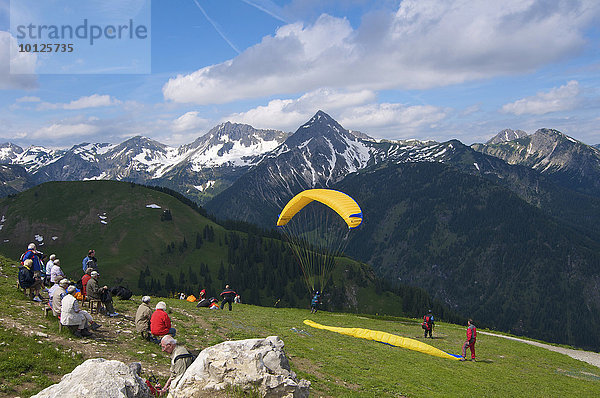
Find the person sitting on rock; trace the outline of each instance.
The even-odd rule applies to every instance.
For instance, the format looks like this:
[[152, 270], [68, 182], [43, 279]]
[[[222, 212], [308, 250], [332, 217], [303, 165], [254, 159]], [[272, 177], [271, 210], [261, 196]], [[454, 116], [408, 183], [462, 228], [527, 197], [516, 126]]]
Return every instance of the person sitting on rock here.
[[163, 388], [158, 391], [162, 394], [168, 391], [171, 384], [176, 384], [177, 382], [183, 375], [187, 369], [194, 361], [194, 356], [183, 346], [177, 345], [177, 341], [171, 335], [165, 335], [161, 340], [160, 344], [162, 350], [171, 356], [170, 376]]
[[150, 326], [151, 318], [153, 313], [152, 309], [149, 304], [151, 299], [150, 296], [142, 296], [142, 304], [138, 307], [135, 318], [136, 331], [141, 334], [142, 338], [150, 341], [153, 339], [152, 335], [150, 331]]
[[161, 301], [156, 304], [155, 310], [151, 317], [150, 324], [150, 328], [152, 335], [158, 337], [162, 337], [168, 334], [168, 335], [175, 336], [176, 332], [176, 329], [171, 327], [171, 321], [169, 316], [166, 312], [167, 307], [165, 302]]
[[88, 282], [86, 288], [86, 292], [89, 299], [100, 300], [105, 307], [107, 315], [111, 317], [120, 315], [114, 311], [112, 296], [107, 286], [100, 287], [98, 281], [99, 273], [95, 270], [90, 273], [91, 277]]
[[76, 291], [75, 286], [69, 286], [66, 291], [67, 293], [63, 298], [61, 302], [61, 316], [60, 321], [63, 326], [77, 326], [77, 329], [73, 333], [78, 337], [87, 337], [93, 335], [88, 329], [88, 325], [94, 330], [98, 329], [101, 326], [94, 322], [90, 314], [86, 311], [81, 309], [78, 302], [73, 295]]

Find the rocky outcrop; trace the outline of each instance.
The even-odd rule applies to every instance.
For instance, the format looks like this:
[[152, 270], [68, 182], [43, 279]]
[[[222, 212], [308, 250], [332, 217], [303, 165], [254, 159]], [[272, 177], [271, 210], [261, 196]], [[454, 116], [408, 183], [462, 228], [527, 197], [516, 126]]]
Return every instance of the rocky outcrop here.
[[232, 386], [248, 391], [258, 391], [262, 397], [309, 397], [310, 382], [303, 380], [298, 381], [294, 372], [290, 370], [289, 362], [283, 350], [284, 344], [278, 336], [271, 336], [264, 339], [253, 339], [237, 341], [229, 341], [208, 348], [202, 351], [198, 357], [171, 389], [171, 397], [176, 398], [186, 398], [211, 396]]
[[41, 391], [33, 398], [70, 397], [103, 398], [148, 398], [152, 396], [144, 381], [138, 376], [133, 368], [119, 361], [100, 358], [95, 358], [86, 361], [77, 367], [70, 373], [64, 376], [60, 382]]
[[488, 145], [501, 143], [518, 139], [527, 136], [527, 132], [520, 130], [504, 129], [486, 143]]

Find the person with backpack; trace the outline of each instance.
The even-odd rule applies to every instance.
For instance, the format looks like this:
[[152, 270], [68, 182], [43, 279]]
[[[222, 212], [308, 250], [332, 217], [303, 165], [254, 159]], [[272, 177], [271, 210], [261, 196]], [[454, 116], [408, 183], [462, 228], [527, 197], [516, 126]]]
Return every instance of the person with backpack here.
[[172, 384], [176, 384], [183, 375], [187, 369], [195, 360], [195, 356], [188, 351], [184, 346], [178, 345], [176, 340], [171, 335], [165, 335], [161, 340], [160, 344], [163, 352], [165, 352], [171, 356], [170, 376], [164, 387], [159, 390], [160, 394], [163, 394], [167, 392]]
[[20, 259], [21, 265], [28, 259], [32, 260], [32, 266], [31, 268], [36, 278], [40, 278], [43, 283], [46, 277], [45, 273], [46, 269], [43, 264], [43, 260], [42, 260], [44, 253], [37, 251], [36, 246], [33, 242], [28, 245], [27, 251], [21, 255]]
[[316, 291], [312, 299], [311, 300], [311, 313], [315, 313], [318, 311], [318, 307], [321, 302], [320, 293], [319, 291]]
[[427, 338], [428, 333], [431, 339], [432, 337], [432, 332], [434, 328], [435, 323], [434, 322], [434, 317], [432, 313], [432, 310], [430, 309], [427, 314], [423, 316], [423, 320], [422, 327], [424, 330], [424, 338]]
[[475, 325], [473, 323], [472, 319], [468, 319], [468, 324], [466, 336], [467, 338], [462, 348], [462, 356], [461, 361], [466, 361], [466, 351], [467, 347], [471, 350], [471, 360], [474, 361], [475, 359], [475, 346], [477, 333]]

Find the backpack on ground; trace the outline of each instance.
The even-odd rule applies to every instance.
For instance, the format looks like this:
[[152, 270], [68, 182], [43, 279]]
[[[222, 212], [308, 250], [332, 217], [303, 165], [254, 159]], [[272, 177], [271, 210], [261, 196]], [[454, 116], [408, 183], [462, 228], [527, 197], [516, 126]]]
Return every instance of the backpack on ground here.
[[128, 300], [131, 298], [132, 294], [131, 290], [125, 287], [122, 286], [112, 287], [111, 292], [112, 296], [116, 296], [120, 298], [118, 299], [124, 300]]

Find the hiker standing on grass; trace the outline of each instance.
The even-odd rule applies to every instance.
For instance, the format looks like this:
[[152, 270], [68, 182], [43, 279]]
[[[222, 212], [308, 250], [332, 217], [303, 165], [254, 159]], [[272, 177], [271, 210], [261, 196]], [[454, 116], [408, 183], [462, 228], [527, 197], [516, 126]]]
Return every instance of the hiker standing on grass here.
[[26, 252], [22, 254], [20, 260], [22, 265], [27, 259], [32, 260], [32, 266], [30, 267], [32, 270], [35, 278], [39, 278], [43, 282], [46, 277], [45, 273], [45, 269], [42, 258], [44, 254], [41, 252], [37, 251], [35, 243], [30, 243]]
[[429, 337], [432, 338], [432, 332], [435, 324], [434, 321], [434, 317], [432, 313], [432, 310], [430, 309], [427, 314], [423, 316], [423, 320], [422, 327], [424, 330], [424, 338], [427, 338], [427, 334], [429, 334]]
[[311, 300], [311, 313], [315, 313], [318, 311], [318, 307], [321, 302], [320, 293], [319, 291], [316, 291], [312, 299]]
[[168, 391], [171, 384], [175, 383], [176, 384], [183, 375], [189, 366], [193, 363], [194, 359], [193, 355], [183, 346], [177, 345], [177, 341], [171, 335], [165, 335], [161, 340], [160, 344], [163, 351], [171, 355], [171, 359], [170, 376], [163, 388], [158, 391], [162, 394]]
[[467, 334], [467, 338], [462, 348], [462, 356], [461, 361], [466, 361], [466, 351], [467, 347], [471, 350], [471, 360], [474, 361], [475, 359], [475, 352], [476, 334], [477, 336], [476, 328], [471, 319], [468, 320]]
[[229, 285], [226, 285], [224, 291], [220, 293], [220, 296], [224, 298], [223, 299], [221, 305], [221, 309], [224, 309], [225, 304], [228, 303], [229, 307], [229, 311], [232, 311], [232, 304], [237, 293], [232, 289], [231, 289]]
[[94, 249], [90, 249], [87, 256], [82, 260], [82, 266], [83, 272], [85, 272], [87, 268], [92, 268], [96, 271], [98, 269], [97, 260], [95, 256], [95, 251]]

